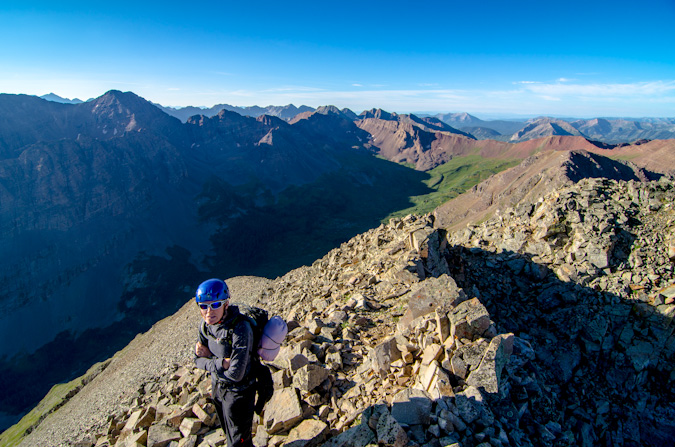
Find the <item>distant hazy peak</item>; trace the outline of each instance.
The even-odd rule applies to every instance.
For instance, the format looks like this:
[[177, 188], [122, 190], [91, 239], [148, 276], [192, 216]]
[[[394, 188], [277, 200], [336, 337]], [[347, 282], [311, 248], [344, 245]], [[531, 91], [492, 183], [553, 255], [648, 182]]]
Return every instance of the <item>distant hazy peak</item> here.
[[45, 95], [40, 96], [40, 98], [50, 101], [59, 103], [70, 104], [79, 104], [83, 102], [83, 101], [77, 98], [72, 99], [64, 98], [59, 96], [54, 93], [50, 93]]

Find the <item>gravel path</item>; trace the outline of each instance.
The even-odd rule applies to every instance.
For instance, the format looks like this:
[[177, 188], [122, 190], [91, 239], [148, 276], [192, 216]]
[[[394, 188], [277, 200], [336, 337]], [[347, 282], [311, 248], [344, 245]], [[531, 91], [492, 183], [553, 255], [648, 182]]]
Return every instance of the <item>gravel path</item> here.
[[[199, 311], [190, 299], [177, 313], [158, 322], [148, 331], [135, 337], [129, 345], [114, 356], [108, 367], [97, 376], [61, 408], [52, 414], [18, 445], [29, 447], [51, 447], [59, 445], [71, 445], [81, 439], [92, 428], [96, 428], [105, 422], [109, 415], [121, 410], [126, 410], [129, 399], [145, 381], [160, 375], [174, 364], [189, 362], [192, 358], [192, 348], [195, 342], [200, 321]], [[269, 279], [249, 276], [228, 279], [227, 283], [231, 290], [233, 302], [253, 303], [271, 282]]]

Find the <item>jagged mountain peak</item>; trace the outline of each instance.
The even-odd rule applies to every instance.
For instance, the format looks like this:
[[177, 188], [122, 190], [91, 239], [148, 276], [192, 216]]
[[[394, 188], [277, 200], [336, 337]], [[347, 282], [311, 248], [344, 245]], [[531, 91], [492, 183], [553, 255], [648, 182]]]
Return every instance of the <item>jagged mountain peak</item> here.
[[124, 92], [117, 90], [110, 90], [101, 96], [88, 103], [91, 105], [93, 113], [104, 113], [109, 112], [115, 114], [120, 114], [125, 115], [135, 113], [142, 113], [156, 115], [167, 115], [150, 102], [132, 92]]
[[326, 115], [330, 114], [339, 116], [347, 119], [352, 120], [356, 118], [356, 116], [354, 112], [347, 108], [340, 109], [333, 105], [329, 105], [325, 106], [320, 106], [313, 112], [319, 114]]
[[380, 108], [374, 108], [363, 112], [357, 117], [360, 119], [365, 119], [372, 118], [390, 121], [393, 120], [397, 120], [399, 114], [387, 112]]
[[317, 113], [324, 114], [341, 114], [341, 113], [340, 109], [333, 105], [328, 105], [324, 106], [321, 106], [317, 108], [315, 112]]
[[331, 117], [352, 122], [357, 118], [354, 112], [347, 108], [341, 110], [337, 107], [332, 105], [321, 106], [314, 110], [314, 109], [309, 110], [299, 113], [292, 118], [288, 123], [294, 124], [304, 120], [312, 119], [316, 119], [317, 116]]
[[276, 116], [265, 115], [261, 115], [256, 117], [256, 121], [266, 126], [271, 127], [288, 126], [287, 122]]
[[89, 102], [78, 105], [91, 113], [95, 120], [95, 129], [105, 137], [116, 136], [123, 132], [137, 131], [150, 131], [162, 133], [175, 133], [180, 121], [166, 113], [150, 102], [132, 92], [124, 92], [117, 90], [110, 90], [103, 95]]

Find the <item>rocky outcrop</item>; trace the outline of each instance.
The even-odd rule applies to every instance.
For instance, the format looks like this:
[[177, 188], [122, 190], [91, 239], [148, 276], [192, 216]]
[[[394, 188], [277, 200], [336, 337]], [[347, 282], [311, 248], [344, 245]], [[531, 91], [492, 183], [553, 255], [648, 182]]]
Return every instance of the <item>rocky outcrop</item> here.
[[[635, 164], [614, 160], [602, 155], [584, 150], [563, 151], [551, 150], [528, 157], [519, 165], [494, 175], [463, 194], [439, 206], [434, 212], [436, 226], [452, 230], [464, 227], [468, 224], [486, 219], [499, 214], [503, 210], [523, 204], [533, 203], [544, 195], [585, 178], [611, 178], [615, 180], [657, 180], [659, 175], [641, 168]], [[609, 151], [602, 151], [606, 156]]]
[[[675, 426], [667, 416], [675, 411], [672, 406], [673, 354], [675, 347], [673, 316], [675, 312], [673, 254], [675, 219], [673, 182], [663, 179], [657, 183], [619, 182], [603, 179], [587, 179], [550, 194], [534, 204], [518, 207], [484, 223], [452, 234], [449, 238], [452, 253], [450, 262], [456, 281], [478, 294], [500, 329], [518, 334], [530, 342], [536, 353], [533, 375], [537, 377], [537, 390], [531, 387], [532, 382], [512, 383], [513, 390], [531, 398], [528, 408], [538, 408], [527, 424], [536, 426], [554, 441], [575, 434], [575, 445], [617, 445], [659, 445], [675, 433]], [[554, 425], [543, 419], [553, 416]]]
[[[451, 233], [433, 227], [431, 217], [400, 218], [356, 237], [310, 265], [275, 280], [258, 296], [257, 303], [288, 318], [290, 331], [279, 355], [272, 364], [276, 392], [255, 425], [255, 445], [284, 446], [414, 446], [481, 446], [664, 445], [674, 434], [673, 414], [675, 279], [672, 266], [675, 259], [675, 184], [666, 178], [654, 183], [592, 179], [568, 185], [531, 205], [509, 210], [482, 224]], [[188, 363], [169, 364], [150, 379], [137, 384], [116, 409], [105, 412], [89, 431], [64, 440], [83, 445], [222, 445], [224, 440], [209, 399], [210, 380]], [[40, 426], [25, 442], [43, 446]]]

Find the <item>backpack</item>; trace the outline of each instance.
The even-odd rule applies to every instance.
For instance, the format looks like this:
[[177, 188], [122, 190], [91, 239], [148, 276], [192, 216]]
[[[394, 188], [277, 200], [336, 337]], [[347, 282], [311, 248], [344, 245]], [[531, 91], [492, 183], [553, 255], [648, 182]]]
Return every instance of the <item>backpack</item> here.
[[[263, 335], [264, 329], [269, 320], [268, 313], [266, 310], [258, 307], [243, 305], [238, 305], [240, 315], [248, 319], [252, 329], [253, 335], [253, 341], [254, 357], [257, 353], [259, 355], [258, 351]], [[233, 322], [232, 327], [238, 323], [238, 318]]]
[[[279, 351], [279, 347], [285, 337], [286, 332], [279, 338], [281, 327], [287, 327], [285, 322], [278, 315], [269, 320], [267, 311], [258, 307], [241, 305], [239, 306], [240, 314], [248, 319], [253, 332], [253, 341], [254, 351], [253, 356], [252, 373], [256, 380], [255, 386], [257, 394], [257, 398], [254, 409], [255, 413], [260, 415], [265, 405], [271, 398], [274, 392], [274, 384], [270, 369], [260, 360], [270, 361], [274, 360]], [[269, 348], [271, 340], [279, 343], [275, 350], [273, 342], [271, 351]], [[277, 336], [274, 339], [270, 338], [270, 332]]]

